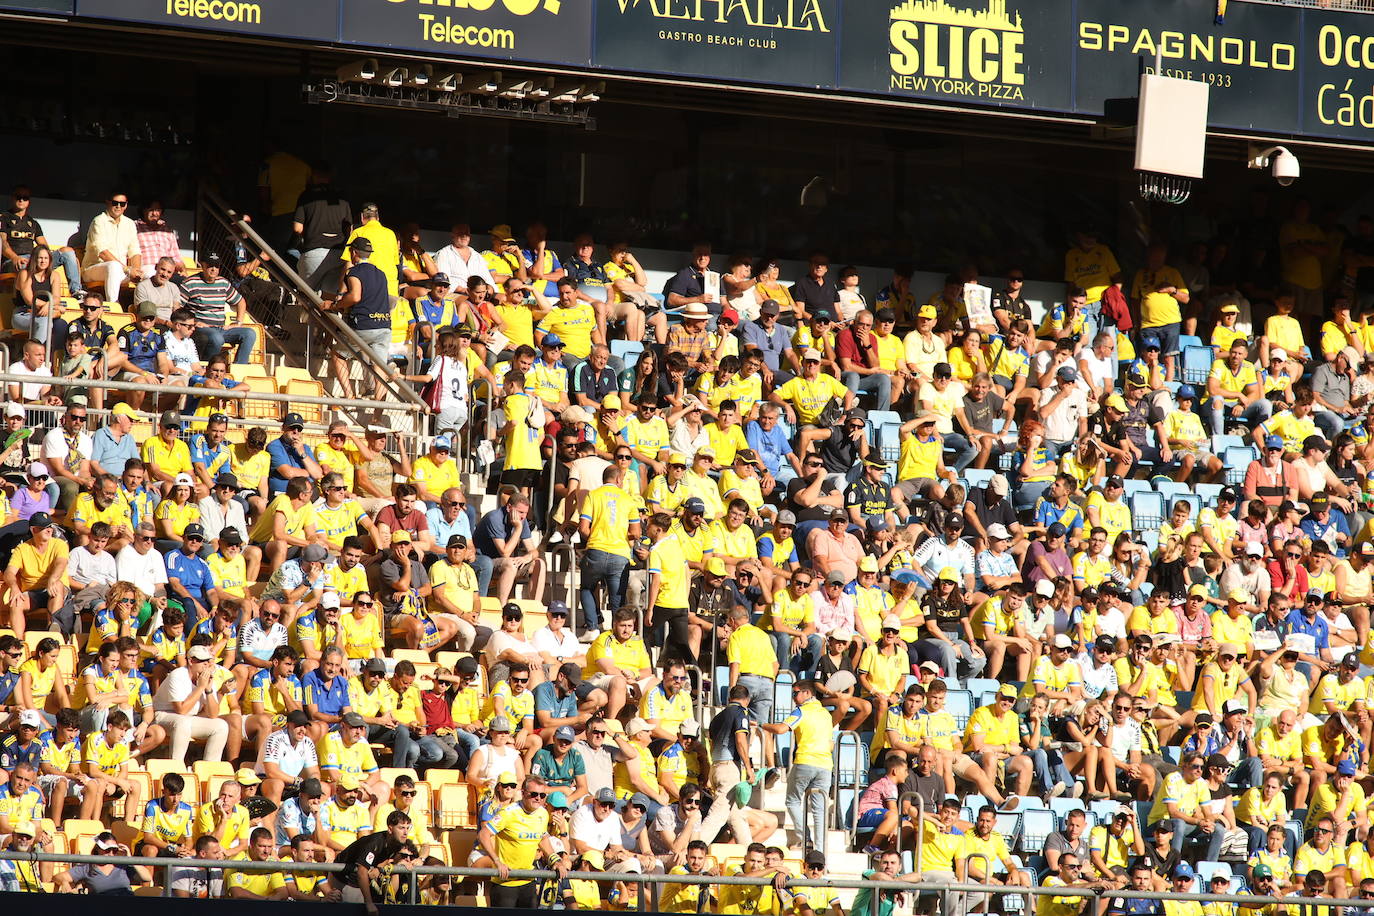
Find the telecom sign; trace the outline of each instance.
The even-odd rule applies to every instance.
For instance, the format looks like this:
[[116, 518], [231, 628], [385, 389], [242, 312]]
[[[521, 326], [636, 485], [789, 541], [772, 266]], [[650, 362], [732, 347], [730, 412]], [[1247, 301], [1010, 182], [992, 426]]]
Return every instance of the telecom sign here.
[[104, 19], [141, 22], [176, 27], [331, 41], [337, 37], [338, 0], [77, 0], [77, 15]]
[[561, 63], [585, 67], [591, 64], [591, 0], [339, 0], [342, 12], [340, 40], [345, 43], [406, 49], [424, 53]]

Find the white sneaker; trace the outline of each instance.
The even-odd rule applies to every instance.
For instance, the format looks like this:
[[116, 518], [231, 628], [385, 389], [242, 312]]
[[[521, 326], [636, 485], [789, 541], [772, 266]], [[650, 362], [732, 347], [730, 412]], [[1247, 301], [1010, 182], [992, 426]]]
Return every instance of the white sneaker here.
[[578, 639], [579, 643], [584, 644], [589, 644], [595, 641], [595, 639], [599, 637], [600, 631], [595, 629], [591, 629], [583, 633]]
[[1059, 782], [1054, 785], [1049, 794], [1049, 798], [1056, 798], [1062, 796], [1068, 791], [1068, 787], [1063, 782]]

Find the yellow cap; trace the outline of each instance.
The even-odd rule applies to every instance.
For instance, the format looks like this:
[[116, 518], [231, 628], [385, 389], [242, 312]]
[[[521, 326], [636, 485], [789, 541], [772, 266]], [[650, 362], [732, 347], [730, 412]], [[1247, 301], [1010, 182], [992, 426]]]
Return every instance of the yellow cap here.
[[121, 402], [114, 406], [112, 413], [117, 416], [125, 416], [133, 419], [137, 419], [137, 412], [129, 404]]
[[927, 304], [920, 307], [918, 314], [918, 318], [936, 318], [938, 313], [935, 306]]
[[1189, 596], [1199, 595], [1205, 597], [1209, 596], [1209, 590], [1203, 584], [1195, 584], [1189, 588], [1188, 593]]
[[1227, 599], [1243, 603], [1247, 603], [1251, 600], [1251, 596], [1249, 592], [1241, 588], [1231, 589], [1227, 596]]
[[518, 785], [518, 779], [516, 773], [512, 771], [505, 771], [498, 776], [497, 783], [500, 784], [509, 784]]
[[959, 574], [956, 568], [947, 566], [941, 569], [938, 574], [937, 579], [955, 582], [959, 582]]
[[589, 849], [580, 855], [582, 862], [590, 866], [593, 871], [599, 872], [604, 870], [604, 857], [601, 851], [594, 849]]
[[252, 769], [245, 767], [241, 767], [236, 772], [234, 780], [242, 785], [256, 785], [262, 781]]
[[859, 561], [858, 568], [860, 572], [878, 572], [878, 564], [876, 558], [869, 556], [865, 556]]
[[668, 457], [667, 465], [681, 465], [686, 466], [687, 462], [686, 456], [679, 452], [671, 452]]
[[338, 781], [338, 788], [345, 790], [355, 790], [359, 788], [360, 784], [358, 780], [352, 773], [343, 772]]
[[1106, 402], [1106, 406], [1124, 413], [1128, 410], [1127, 404], [1122, 396], [1118, 394], [1114, 394], [1109, 396]]
[[705, 568], [706, 572], [712, 575], [723, 576], [727, 574], [727, 568], [724, 562], [721, 558], [713, 556], [706, 561]]
[[623, 404], [618, 394], [608, 394], [601, 400], [601, 407], [605, 409], [610, 409], [619, 410]]
[[1240, 312], [1238, 305], [1234, 303], [1227, 303], [1219, 309], [1219, 314], [1238, 313]]

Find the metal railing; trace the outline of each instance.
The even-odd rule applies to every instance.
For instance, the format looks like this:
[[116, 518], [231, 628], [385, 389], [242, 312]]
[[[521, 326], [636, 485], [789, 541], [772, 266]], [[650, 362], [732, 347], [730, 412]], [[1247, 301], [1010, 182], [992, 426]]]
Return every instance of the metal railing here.
[[[859, 790], [863, 774], [867, 767], [864, 752], [864, 746], [857, 731], [853, 730], [842, 730], [838, 732], [834, 753], [835, 764], [832, 779], [832, 793], [837, 800], [838, 806], [839, 789], [846, 788], [842, 783], [843, 760], [841, 755], [846, 744], [845, 735], [853, 737], [848, 745], [853, 747], [855, 764], [853, 785], [847, 787], [851, 789], [847, 832], [850, 846], [853, 845], [857, 832], [858, 815], [857, 810], [861, 793]], [[836, 817], [841, 819], [841, 814], [837, 807]]]
[[[237, 237], [251, 243], [261, 254], [269, 271], [279, 283], [292, 289], [297, 297], [297, 303], [310, 324], [330, 335], [349, 352], [349, 356], [365, 367], [365, 378], [368, 373], [378, 377], [389, 398], [365, 402], [369, 408], [375, 408], [381, 402], [397, 401], [420, 408], [428, 414], [428, 408], [409, 385], [392, 377], [389, 365], [379, 364], [371, 350], [340, 316], [326, 308], [322, 299], [258, 233], [252, 225], [213, 192], [207, 190], [202, 192], [200, 211]], [[418, 432], [423, 419], [416, 417]]]
[[[953, 893], [998, 896], [1098, 898], [1245, 904], [1250, 909], [1271, 905], [1294, 905], [1296, 901], [1312, 901], [1304, 906], [1365, 909], [1369, 900], [1342, 898], [1190, 893], [1123, 890], [1104, 892], [1087, 887], [1069, 885], [1016, 887], [1000, 887], [968, 882], [934, 882], [852, 878], [787, 876], [783, 884], [786, 889], [819, 888], [869, 890], [876, 914], [883, 891], [939, 895], [942, 901], [941, 913], [949, 915], [948, 896]], [[346, 870], [341, 863], [298, 862], [291, 860], [209, 860], [189, 858], [175, 859], [129, 856], [67, 854], [2, 850], [0, 859], [32, 863], [87, 864], [147, 867], [155, 873], [187, 868], [257, 872], [332, 874]], [[584, 872], [570, 873], [579, 880], [632, 883], [642, 887], [675, 884], [710, 886], [773, 886], [773, 876]], [[411, 877], [412, 896], [418, 892], [416, 877], [433, 876], [485, 879], [498, 878], [496, 869], [453, 866], [417, 866], [393, 869], [393, 874]], [[545, 880], [559, 877], [551, 870], [509, 870], [508, 880]]]
[[[829, 792], [814, 786], [805, 790], [802, 802], [802, 821], [801, 830], [802, 836], [812, 838], [812, 845], [826, 853], [829, 825], [828, 821], [830, 808], [829, 803]], [[812, 799], [814, 795], [820, 795], [820, 804], [816, 806], [821, 812], [820, 823], [814, 826], [818, 829], [814, 832], [810, 829], [813, 808]]]
[[913, 861], [913, 870], [917, 872], [921, 871], [923, 848], [924, 826], [924, 798], [918, 792], [908, 791], [900, 795], [897, 802], [897, 809], [900, 819], [895, 838], [895, 850], [900, 855], [903, 851], [903, 825], [905, 805], [909, 799], [915, 799], [916, 817], [913, 822], [916, 843]]

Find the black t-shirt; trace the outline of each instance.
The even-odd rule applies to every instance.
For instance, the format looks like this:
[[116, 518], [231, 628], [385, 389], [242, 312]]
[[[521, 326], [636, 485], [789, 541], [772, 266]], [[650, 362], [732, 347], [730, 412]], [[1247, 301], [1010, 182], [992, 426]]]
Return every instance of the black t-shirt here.
[[711, 743], [711, 758], [713, 762], [730, 762], [739, 763], [734, 736], [739, 730], [748, 731], [752, 720], [746, 708], [732, 701], [713, 717], [708, 727], [708, 732]]
[[352, 221], [352, 212], [349, 202], [336, 194], [327, 185], [314, 185], [306, 189], [298, 200], [293, 219], [302, 224], [302, 250], [342, 248]]
[[348, 323], [354, 330], [373, 330], [391, 327], [391, 316], [390, 299], [386, 277], [375, 265], [365, 262], [348, 269], [347, 276], [359, 280], [361, 287], [361, 296], [359, 302], [352, 306], [348, 313]]
[[[810, 507], [804, 507], [796, 501], [796, 495], [809, 486], [814, 477], [805, 478], [795, 478], [787, 484], [787, 508], [791, 509], [796, 516], [798, 522], [809, 521], [825, 521], [834, 510], [834, 507], [827, 505], [818, 505]], [[820, 486], [820, 496], [824, 497], [836, 492], [836, 486], [827, 479]]]
[[925, 812], [936, 812], [945, 797], [945, 784], [943, 778], [935, 773], [929, 776], [920, 776], [913, 766], [900, 788], [901, 795], [912, 791], [922, 798]]
[[990, 391], [982, 400], [975, 400], [970, 396], [966, 395], [963, 399], [963, 407], [965, 415], [974, 429], [986, 432], [994, 432], [993, 424], [997, 419], [1003, 416], [1004, 406], [1004, 398]]
[[857, 440], [851, 438], [840, 429], [835, 429], [829, 438], [820, 442], [818, 446], [818, 453], [825, 465], [825, 470], [830, 473], [843, 474], [851, 470], [859, 460], [859, 445]]
[[791, 288], [791, 293], [794, 300], [803, 304], [806, 312], [813, 315], [817, 310], [829, 311], [833, 317], [838, 318], [838, 310], [836, 306], [839, 301], [838, 290], [833, 284], [824, 280], [818, 282], [807, 276], [795, 282]]
[[978, 519], [985, 529], [994, 524], [1002, 524], [1009, 529], [1018, 521], [1010, 499], [1004, 497], [998, 498], [995, 504], [989, 504], [989, 499], [992, 495], [985, 486], [972, 489], [969, 493], [969, 501], [973, 506]]
[[921, 601], [922, 612], [928, 618], [934, 620], [941, 631], [948, 634], [960, 634], [962, 630], [961, 622], [968, 614], [967, 605], [956, 590], [946, 599], [941, 599], [932, 592], [928, 592]]
[[366, 835], [356, 840], [339, 853], [336, 861], [345, 866], [344, 870], [336, 874], [342, 883], [354, 887], [358, 887], [357, 870], [360, 866], [371, 869], [392, 858], [402, 848], [402, 843], [393, 839], [388, 830], [384, 829], [379, 832]]
[[20, 217], [11, 210], [0, 215], [0, 232], [6, 236], [10, 248], [18, 255], [26, 258], [31, 255], [37, 243], [37, 239], [44, 236], [42, 228], [38, 221], [28, 216]]

